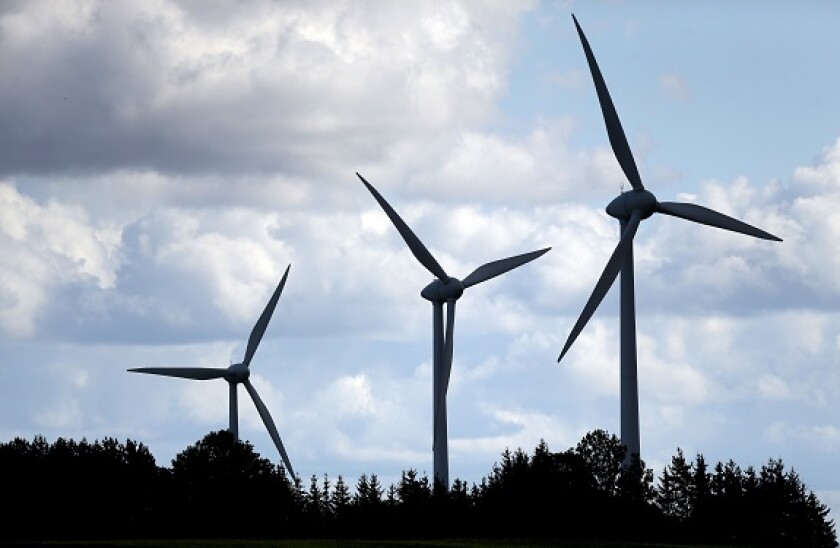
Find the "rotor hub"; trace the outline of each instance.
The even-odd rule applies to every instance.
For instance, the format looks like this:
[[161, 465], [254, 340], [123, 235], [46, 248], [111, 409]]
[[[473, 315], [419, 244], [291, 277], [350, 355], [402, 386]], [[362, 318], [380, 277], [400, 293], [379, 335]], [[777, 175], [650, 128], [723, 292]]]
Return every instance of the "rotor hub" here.
[[227, 370], [224, 376], [225, 380], [232, 383], [241, 383], [248, 379], [250, 375], [250, 371], [248, 367], [241, 363], [236, 364], [232, 364]]
[[634, 211], [639, 211], [643, 220], [649, 217], [657, 211], [659, 204], [656, 198], [650, 191], [644, 190], [631, 190], [621, 194], [612, 201], [606, 208], [606, 212], [612, 217], [623, 220], [628, 220]]
[[464, 293], [464, 285], [460, 280], [451, 277], [445, 282], [439, 279], [436, 279], [424, 288], [421, 292], [421, 296], [429, 301], [442, 303], [452, 299], [457, 299]]

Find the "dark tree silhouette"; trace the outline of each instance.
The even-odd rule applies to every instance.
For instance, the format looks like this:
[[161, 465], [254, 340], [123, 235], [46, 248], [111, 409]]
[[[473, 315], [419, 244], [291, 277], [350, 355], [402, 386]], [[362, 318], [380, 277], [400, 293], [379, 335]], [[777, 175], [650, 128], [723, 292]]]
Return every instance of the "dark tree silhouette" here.
[[576, 446], [575, 451], [584, 461], [595, 483], [595, 488], [605, 495], [612, 496], [618, 495], [618, 484], [622, 469], [622, 464], [625, 452], [625, 448], [615, 435], [610, 435], [601, 429], [586, 434]]
[[573, 448], [554, 454], [542, 439], [531, 456], [521, 449], [505, 450], [488, 475], [472, 487], [457, 478], [448, 490], [411, 470], [403, 472], [399, 482], [384, 489], [375, 473], [360, 476], [353, 494], [340, 474], [333, 485], [328, 476], [311, 476], [307, 490], [298, 477], [288, 479], [283, 469], [260, 457], [247, 442], [236, 442], [227, 431], [212, 432], [177, 455], [170, 469], [158, 467], [145, 445], [128, 440], [124, 445], [111, 437], [92, 443], [58, 438], [52, 445], [39, 435], [31, 442], [18, 438], [0, 446], [0, 477], [5, 495], [14, 501], [0, 516], [0, 540], [89, 539], [204, 537], [326, 537], [345, 538], [500, 537], [605, 540], [782, 547], [837, 548], [836, 532], [827, 507], [806, 487], [796, 472], [785, 468], [781, 460], [772, 459], [759, 469], [718, 462], [711, 473], [702, 454], [689, 464], [680, 448], [663, 471], [654, 490], [652, 473], [639, 458], [624, 466], [624, 448], [616, 437], [600, 430], [589, 433]]
[[184, 532], [191, 535], [214, 536], [259, 536], [291, 529], [292, 525], [290, 518], [295, 512], [296, 497], [281, 469], [257, 454], [249, 443], [235, 440], [228, 430], [210, 433], [177, 455], [172, 462], [172, 472], [177, 500], [182, 509], [181, 516]]
[[323, 527], [327, 514], [327, 509], [328, 489], [326, 493], [321, 490], [317, 476], [313, 474], [310, 479], [310, 484], [305, 503], [305, 509], [306, 523], [308, 528], [317, 529]]
[[7, 444], [0, 444], [0, 482], [7, 500], [14, 502], [5, 506], [0, 533], [4, 538], [103, 538], [117, 534], [138, 536], [152, 529], [159, 510], [155, 505], [165, 477], [157, 467], [153, 457], [145, 446], [129, 440], [124, 445], [111, 438], [90, 443], [83, 439], [80, 443], [59, 437], [51, 446], [42, 436], [36, 436], [32, 443], [18, 438]]
[[671, 464], [665, 467], [662, 473], [657, 491], [657, 504], [665, 516], [679, 523], [686, 522], [691, 514], [693, 509], [692, 491], [693, 479], [690, 465], [686, 462], [682, 449], [678, 448], [677, 454], [672, 457]]
[[334, 488], [330, 497], [330, 507], [333, 514], [339, 519], [343, 517], [351, 501], [351, 496], [350, 491], [345, 482], [342, 475], [338, 475]]
[[403, 505], [407, 507], [421, 507], [426, 504], [431, 498], [431, 491], [428, 478], [425, 474], [422, 478], [418, 478], [418, 472], [412, 468], [407, 471], [403, 471], [401, 477], [397, 490], [399, 498]]

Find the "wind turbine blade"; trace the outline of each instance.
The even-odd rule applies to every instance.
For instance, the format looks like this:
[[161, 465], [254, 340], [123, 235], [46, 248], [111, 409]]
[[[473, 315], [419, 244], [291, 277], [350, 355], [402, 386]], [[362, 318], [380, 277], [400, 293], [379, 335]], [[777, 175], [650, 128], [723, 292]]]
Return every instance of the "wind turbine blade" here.
[[447, 393], [451, 372], [453, 358], [454, 342], [454, 329], [455, 321], [456, 299], [447, 299], [447, 319], [446, 332], [444, 344], [444, 363], [445, 367], [444, 372], [443, 392], [444, 398]]
[[134, 372], [181, 378], [196, 380], [209, 380], [224, 377], [227, 372], [227, 368], [209, 368], [187, 367], [167, 367], [163, 368], [157, 367], [148, 367], [144, 368], [138, 368], [128, 369], [129, 372]]
[[699, 223], [752, 236], [758, 238], [774, 241], [782, 241], [780, 238], [748, 224], [705, 207], [689, 203], [667, 202], [659, 202], [658, 212], [685, 219]]
[[424, 245], [403, 220], [374, 187], [369, 183], [357, 172], [356, 174], [380, 205], [386, 214], [390, 219], [406, 243], [412, 253], [423, 266], [435, 276], [445, 282], [449, 282], [449, 278], [444, 270]]
[[618, 245], [617, 245], [582, 312], [572, 330], [558, 358], [558, 362], [562, 359], [585, 326], [605, 296], [621, 270], [622, 259], [630, 248], [641, 218], [639, 211], [633, 211], [626, 228]]
[[539, 257], [551, 249], [550, 247], [541, 250], [527, 253], [487, 263], [479, 267], [465, 278], [462, 282], [465, 288], [472, 286], [507, 272]]
[[572, 15], [575, 25], [583, 47], [596, 90], [611, 145], [617, 160], [631, 185], [636, 191], [644, 189], [639, 173], [620, 121], [604, 80], [589, 44], [576, 18]]
[[289, 265], [271, 298], [251, 332], [243, 361], [244, 366], [249, 366], [253, 356], [264, 334], [286, 282], [291, 265]]
[[438, 395], [438, 401], [435, 403], [436, 407], [435, 420], [443, 420], [444, 404], [448, 390], [448, 386], [450, 378], [453, 359], [454, 341], [454, 329], [455, 317], [456, 299], [447, 299], [447, 306], [446, 329], [444, 341], [443, 362], [443, 377], [442, 388]]
[[268, 431], [284, 462], [284, 464], [290, 475], [290, 479], [294, 479], [295, 475], [289, 459], [273, 420], [270, 415], [268, 410], [251, 383], [246, 379], [243, 383], [246, 389], [250, 395]]

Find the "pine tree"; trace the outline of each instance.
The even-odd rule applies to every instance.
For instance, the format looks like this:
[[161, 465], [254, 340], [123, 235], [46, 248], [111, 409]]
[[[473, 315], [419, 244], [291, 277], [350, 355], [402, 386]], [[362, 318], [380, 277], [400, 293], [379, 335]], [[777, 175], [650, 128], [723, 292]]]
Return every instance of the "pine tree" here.
[[317, 476], [313, 474], [310, 479], [310, 485], [306, 500], [306, 513], [309, 519], [317, 523], [324, 514], [324, 498], [325, 496], [319, 487]]
[[379, 505], [382, 501], [382, 495], [384, 491], [380, 483], [376, 474], [371, 474], [368, 484], [367, 496], [364, 503], [374, 506]]
[[408, 507], [424, 505], [431, 497], [431, 490], [427, 476], [418, 479], [418, 473], [413, 468], [402, 472], [401, 479], [397, 487], [397, 493], [403, 505]]
[[342, 475], [338, 475], [330, 500], [330, 504], [332, 512], [337, 518], [342, 518], [345, 514], [352, 500], [349, 489], [344, 480]]
[[831, 510], [824, 504], [820, 503], [814, 493], [810, 492], [807, 497], [806, 501], [807, 509], [807, 530], [811, 532], [810, 546], [823, 548], [836, 548], [838, 545], [834, 522], [828, 518]]
[[454, 482], [450, 491], [450, 499], [457, 501], [466, 501], [469, 495], [467, 484], [463, 481], [458, 478], [456, 478]]
[[[530, 461], [530, 467], [529, 490], [531, 493], [531, 498], [537, 500], [544, 498], [543, 493], [554, 492], [558, 486], [558, 468], [555, 457], [550, 451], [547, 444], [542, 438], [534, 451], [533, 456]], [[544, 502], [539, 505], [545, 506]]]
[[304, 489], [302, 481], [299, 475], [295, 475], [292, 482], [291, 491], [292, 506], [298, 514], [303, 514], [306, 505], [307, 495]]
[[771, 459], [760, 471], [756, 491], [760, 504], [760, 509], [763, 514], [759, 529], [753, 534], [762, 544], [789, 547], [832, 547], [837, 545], [832, 523], [825, 519], [827, 514], [825, 507], [821, 508], [812, 492], [808, 493], [804, 485], [795, 470], [786, 472], [782, 460]]
[[396, 485], [392, 483], [387, 490], [386, 495], [386, 499], [385, 501], [387, 506], [393, 508], [397, 507], [399, 503], [398, 491]]
[[359, 507], [364, 505], [370, 499], [370, 490], [367, 475], [363, 473], [359, 478], [356, 485], [356, 491], [352, 498], [354, 506]]
[[714, 530], [716, 525], [713, 519], [712, 478], [703, 455], [698, 453], [692, 466], [691, 491], [691, 523], [689, 529], [690, 540], [699, 542], [712, 539]]
[[704, 456], [698, 453], [695, 458], [695, 462], [692, 466], [692, 476], [691, 483], [692, 505], [696, 509], [706, 504], [711, 494], [711, 477]]
[[659, 488], [657, 490], [657, 504], [665, 515], [679, 522], [683, 522], [690, 517], [692, 508], [692, 495], [691, 490], [692, 478], [691, 469], [684, 457], [682, 449], [678, 447], [676, 455], [672, 457], [671, 464], [664, 468], [661, 476]]
[[321, 489], [322, 497], [322, 512], [325, 516], [329, 517], [333, 516], [332, 508], [330, 502], [331, 483], [328, 475], [325, 472], [323, 476], [323, 481]]

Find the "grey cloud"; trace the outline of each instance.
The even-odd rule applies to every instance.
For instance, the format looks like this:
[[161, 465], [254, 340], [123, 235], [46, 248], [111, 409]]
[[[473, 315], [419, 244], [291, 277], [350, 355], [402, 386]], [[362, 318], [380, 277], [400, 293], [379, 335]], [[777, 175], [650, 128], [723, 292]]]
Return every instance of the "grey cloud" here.
[[[246, 173], [329, 174], [337, 157], [351, 160], [377, 157], [401, 138], [445, 132], [451, 124], [475, 122], [490, 114], [505, 69], [504, 42], [510, 38], [504, 30], [519, 9], [472, 13], [456, 4], [429, 6], [423, 3], [410, 10], [378, 4], [325, 5], [306, 9], [292, 4], [260, 3], [250, 9], [218, 14], [202, 4], [201, 15], [187, 3], [89, 3], [76, 10], [66, 4], [52, 14], [49, 3], [34, 2], [0, 13], [0, 48], [5, 52], [0, 67], [8, 84], [0, 93], [0, 161], [5, 173], [92, 172], [126, 167], [181, 173]], [[469, 23], [472, 16], [483, 20], [480, 27]], [[446, 18], [453, 9], [460, 15]]]

